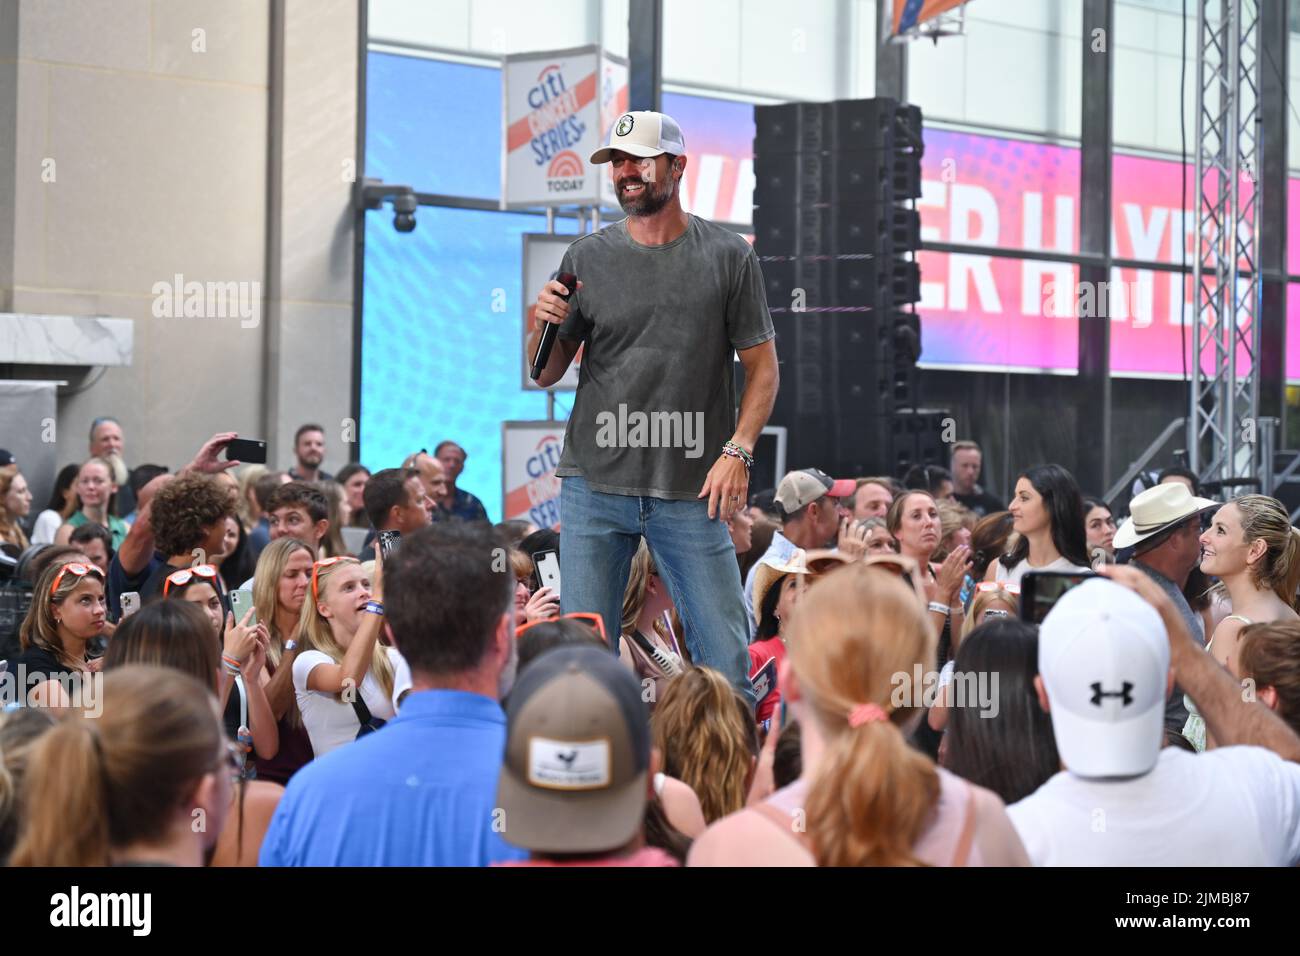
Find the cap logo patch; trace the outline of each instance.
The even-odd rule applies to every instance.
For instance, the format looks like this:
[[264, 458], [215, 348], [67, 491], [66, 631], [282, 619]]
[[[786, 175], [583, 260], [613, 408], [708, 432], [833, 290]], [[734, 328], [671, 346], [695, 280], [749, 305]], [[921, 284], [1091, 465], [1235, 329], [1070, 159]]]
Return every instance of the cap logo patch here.
[[547, 789], [575, 791], [604, 789], [611, 784], [611, 747], [608, 739], [576, 742], [534, 737], [529, 740], [528, 770], [527, 779], [531, 785]]
[[1118, 691], [1109, 691], [1103, 692], [1101, 682], [1095, 682], [1090, 685], [1093, 692], [1090, 702], [1092, 705], [1100, 707], [1102, 698], [1113, 697], [1122, 699], [1122, 706], [1128, 706], [1134, 701], [1131, 692], [1134, 685], [1128, 681], [1122, 683], [1122, 689]]
[[616, 126], [615, 131], [618, 136], [627, 136], [632, 131], [634, 124], [634, 118], [630, 114], [626, 114], [621, 117]]

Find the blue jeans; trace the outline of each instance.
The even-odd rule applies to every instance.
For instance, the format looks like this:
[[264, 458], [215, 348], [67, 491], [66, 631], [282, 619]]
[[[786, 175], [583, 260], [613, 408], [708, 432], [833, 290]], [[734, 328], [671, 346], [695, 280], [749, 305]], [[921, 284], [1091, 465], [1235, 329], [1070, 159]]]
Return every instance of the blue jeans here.
[[683, 624], [687, 646], [694, 663], [720, 671], [754, 707], [754, 699], [749, 680], [748, 623], [735, 549], [725, 522], [707, 517], [707, 499], [685, 501], [601, 493], [591, 489], [583, 477], [563, 477], [561, 497], [561, 612], [600, 612], [615, 649], [618, 645], [623, 600], [633, 558], [643, 535]]

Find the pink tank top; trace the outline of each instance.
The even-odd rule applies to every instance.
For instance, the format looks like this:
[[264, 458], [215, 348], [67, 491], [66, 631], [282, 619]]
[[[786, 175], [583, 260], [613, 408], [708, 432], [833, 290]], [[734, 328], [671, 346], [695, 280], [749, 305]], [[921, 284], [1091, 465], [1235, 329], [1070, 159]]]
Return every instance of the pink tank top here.
[[[966, 781], [942, 768], [936, 767], [940, 782], [940, 795], [929, 824], [916, 843], [914, 851], [919, 860], [933, 866], [986, 866], [974, 837], [976, 789]], [[772, 795], [767, 801], [752, 808], [800, 842], [811, 853], [811, 847], [804, 833], [791, 826], [791, 820], [801, 815], [808, 787], [806, 780], [801, 779]]]

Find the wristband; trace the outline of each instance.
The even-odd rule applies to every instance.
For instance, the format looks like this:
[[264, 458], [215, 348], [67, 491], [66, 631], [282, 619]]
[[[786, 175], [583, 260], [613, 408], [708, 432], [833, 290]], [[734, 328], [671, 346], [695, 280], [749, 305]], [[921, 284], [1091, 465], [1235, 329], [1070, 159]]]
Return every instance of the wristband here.
[[737, 458], [743, 462], [748, 470], [754, 466], [754, 459], [752, 454], [741, 446], [728, 440], [724, 445], [723, 454], [725, 456]]
[[285, 642], [282, 649], [286, 652], [290, 652], [295, 651], [298, 645], [296, 640], [290, 640]]
[[365, 612], [380, 616], [384, 616], [384, 606], [381, 602], [373, 601], [368, 601], [364, 608]]
[[948, 616], [951, 612], [950, 606], [932, 600], [928, 605], [928, 611], [939, 613]]

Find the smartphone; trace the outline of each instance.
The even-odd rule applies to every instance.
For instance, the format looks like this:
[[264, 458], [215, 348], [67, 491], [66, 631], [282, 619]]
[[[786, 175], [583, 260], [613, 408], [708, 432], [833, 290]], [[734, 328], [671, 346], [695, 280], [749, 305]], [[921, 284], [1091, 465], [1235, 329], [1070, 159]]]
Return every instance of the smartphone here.
[[244, 614], [253, 609], [253, 613], [248, 622], [248, 627], [257, 625], [256, 612], [254, 607], [253, 594], [251, 590], [232, 590], [229, 595], [232, 613], [236, 624], [242, 623]]
[[267, 460], [267, 443], [261, 440], [245, 439], [231, 439], [225, 448], [225, 461], [238, 461], [245, 464], [265, 464]]
[[131, 591], [122, 593], [120, 597], [121, 613], [121, 618], [124, 620], [140, 609], [140, 596], [138, 592]]
[[1054, 605], [1067, 591], [1088, 579], [1100, 577], [1097, 573], [1089, 572], [1030, 571], [1021, 578], [1020, 616], [1023, 621], [1036, 625], [1041, 624]]
[[561, 587], [560, 570], [558, 560], [558, 552], [551, 550], [537, 551], [533, 556], [536, 577], [540, 587], [549, 587], [555, 596], [559, 597], [561, 593]]
[[768, 659], [758, 671], [750, 677], [750, 682], [756, 701], [756, 706], [761, 705], [771, 693], [777, 689], [777, 659], [773, 657]]
[[400, 543], [401, 533], [396, 530], [382, 530], [378, 532], [378, 545], [381, 558], [386, 562], [390, 556], [397, 548]]

